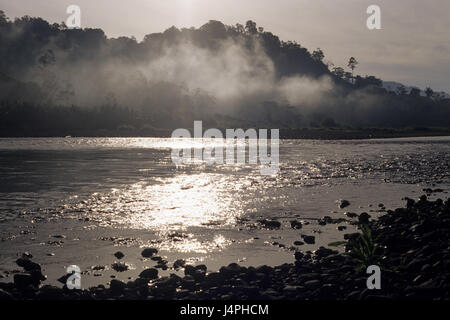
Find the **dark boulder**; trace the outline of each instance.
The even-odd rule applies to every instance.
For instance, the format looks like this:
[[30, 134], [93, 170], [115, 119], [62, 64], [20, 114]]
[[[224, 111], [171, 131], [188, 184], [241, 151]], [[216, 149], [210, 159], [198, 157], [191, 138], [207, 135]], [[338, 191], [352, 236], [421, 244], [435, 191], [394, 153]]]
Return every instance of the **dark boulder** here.
[[14, 297], [8, 292], [2, 289], [0, 289], [0, 301], [13, 300], [14, 300]]
[[302, 260], [304, 256], [305, 255], [301, 252], [297, 251], [298, 252], [295, 252], [294, 256], [296, 260]]
[[146, 258], [149, 258], [153, 256], [153, 255], [158, 253], [158, 250], [154, 248], [145, 248], [141, 253], [142, 256]]
[[329, 256], [330, 255], [338, 253], [338, 251], [337, 251], [323, 247], [320, 247], [319, 249], [314, 252], [316, 256], [320, 258]]
[[31, 274], [27, 273], [18, 273], [14, 275], [14, 283], [17, 288], [22, 289], [23, 289], [29, 286], [29, 285], [33, 285], [35, 284], [35, 280], [33, 278]]
[[312, 289], [316, 289], [320, 287], [321, 287], [321, 282], [318, 280], [309, 280], [305, 282], [304, 285], [305, 288], [310, 290]]
[[124, 263], [116, 262], [111, 265], [112, 269], [118, 272], [123, 272], [128, 270], [129, 269], [128, 265]]
[[114, 253], [114, 256], [119, 259], [121, 259], [125, 256], [121, 251], [117, 251], [119, 252]]
[[185, 260], [181, 259], [176, 260], [173, 264], [173, 267], [176, 269], [180, 268], [185, 266], [186, 263]]
[[279, 229], [281, 227], [281, 223], [279, 221], [273, 220], [262, 219], [257, 221], [264, 227], [268, 229]]
[[315, 236], [306, 235], [302, 235], [302, 237], [305, 243], [310, 244], [314, 244], [315, 242]]
[[203, 264], [199, 265], [198, 264], [195, 268], [198, 270], [202, 271], [206, 273], [207, 269], [207, 266]]
[[140, 279], [141, 278], [148, 279], [156, 279], [158, 276], [158, 270], [154, 268], [149, 268], [144, 270], [139, 274]]
[[38, 264], [33, 262], [28, 258], [23, 258], [23, 257], [16, 260], [16, 264], [21, 267], [24, 268], [25, 271], [37, 270], [41, 270], [41, 266]]
[[45, 285], [40, 288], [38, 295], [38, 299], [47, 300], [58, 300], [63, 298], [64, 294], [64, 293], [63, 289], [55, 286], [49, 285]]
[[359, 233], [352, 233], [350, 234], [344, 234], [344, 239], [347, 240], [355, 240], [360, 239], [358, 238], [362, 235]]
[[342, 209], [348, 207], [350, 204], [351, 203], [347, 200], [341, 200], [339, 207]]
[[359, 216], [355, 213], [350, 212], [346, 212], [345, 215], [350, 218], [355, 218]]
[[221, 273], [217, 272], [213, 272], [206, 275], [204, 282], [204, 284], [205, 284], [210, 287], [215, 287], [221, 285], [225, 280], [224, 275]]
[[235, 263], [232, 263], [225, 267], [221, 267], [219, 271], [222, 274], [226, 277], [231, 277], [240, 273], [241, 273], [242, 269], [242, 267]]
[[124, 291], [126, 287], [126, 285], [125, 283], [121, 281], [116, 279], [112, 279], [110, 283], [110, 288], [111, 292], [115, 295], [121, 295]]
[[371, 216], [365, 212], [364, 212], [359, 215], [358, 220], [360, 224], [368, 224], [369, 222], [369, 220]]
[[196, 272], [196, 268], [194, 266], [190, 265], [186, 265], [184, 270], [184, 274], [187, 275], [191, 275], [191, 276]]
[[294, 220], [292, 220], [291, 222], [290, 220], [291, 228], [296, 229], [301, 229], [302, 227], [302, 223], [298, 221]]

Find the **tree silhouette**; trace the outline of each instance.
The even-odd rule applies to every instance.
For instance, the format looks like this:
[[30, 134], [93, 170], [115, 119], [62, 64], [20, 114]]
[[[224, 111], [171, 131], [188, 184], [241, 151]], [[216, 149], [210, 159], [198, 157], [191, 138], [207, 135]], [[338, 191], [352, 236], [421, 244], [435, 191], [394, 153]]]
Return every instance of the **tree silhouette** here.
[[429, 98], [433, 97], [434, 91], [429, 87], [427, 87], [425, 91], [426, 96]]
[[5, 13], [3, 12], [5, 11], [0, 10], [0, 24], [6, 24], [8, 21], [8, 19]]
[[254, 22], [250, 20], [246, 22], [246, 24], [245, 29], [248, 34], [253, 35], [258, 33], [257, 24]]
[[420, 89], [414, 87], [412, 88], [411, 89], [409, 95], [415, 97], [419, 97], [420, 95], [420, 91], [421, 93]]
[[335, 74], [338, 78], [343, 79], [345, 74], [345, 70], [341, 67], [334, 67], [333, 70], [333, 74]]
[[345, 72], [344, 75], [344, 79], [347, 81], [352, 82], [353, 80], [353, 76], [351, 72]]
[[369, 76], [361, 77], [358, 74], [355, 79], [355, 86], [358, 88], [370, 87], [375, 88], [381, 88], [382, 86], [382, 81], [379, 79], [373, 76]]
[[323, 60], [325, 56], [323, 52], [320, 48], [317, 48], [312, 54], [312, 58], [317, 61], [321, 61]]
[[399, 95], [405, 95], [407, 94], [407, 90], [405, 86], [403, 85], [401, 85], [396, 88], [396, 93]]
[[348, 62], [348, 65], [347, 65], [352, 71], [351, 76], [352, 74], [352, 83], [354, 83], [354, 70], [358, 64], [358, 61], [355, 59], [357, 58], [351, 57]]
[[[164, 31], [147, 35], [140, 42], [131, 37], [108, 38], [101, 29], [82, 29], [70, 30], [62, 24], [51, 24], [40, 18], [23, 17], [11, 20], [0, 10], [0, 135], [101, 135], [123, 133], [149, 135], [154, 134], [154, 129], [162, 130], [190, 126], [195, 118], [210, 122], [210, 127], [222, 128], [241, 126], [266, 126], [298, 128], [309, 125], [334, 127], [339, 125], [396, 127], [417, 125], [450, 126], [450, 100], [444, 95], [437, 95], [427, 88], [428, 99], [417, 95], [417, 89], [408, 94], [402, 89], [400, 95], [384, 91], [381, 80], [372, 76], [355, 76], [354, 71], [358, 63], [353, 56], [348, 64], [352, 72], [325, 63], [324, 53], [319, 47], [312, 53], [295, 41], [281, 41], [279, 37], [259, 27], [252, 21], [232, 26], [212, 20], [198, 28], [170, 28]], [[270, 65], [271, 79], [269, 90], [263, 89], [262, 94], [249, 97], [241, 95], [231, 102], [218, 97], [217, 92], [207, 90], [200, 85], [196, 92], [183, 77], [160, 77], [159, 73], [149, 76], [139, 66], [156, 65], [162, 69], [174, 63], [179, 69], [187, 47], [190, 52], [200, 51], [202, 56], [215, 57], [222, 63], [221, 51], [231, 45], [239, 50], [232, 51], [240, 57], [231, 61], [251, 81], [258, 83], [266, 60]], [[314, 108], [303, 108], [309, 99], [301, 99], [288, 102], [271, 91], [289, 78], [293, 78], [292, 92], [298, 89], [297, 78], [303, 78], [312, 83], [323, 78], [333, 81], [332, 89], [323, 94], [324, 98], [320, 104], [313, 104]], [[210, 82], [227, 75], [228, 64], [216, 63], [212, 74], [206, 58], [190, 77], [203, 76]], [[218, 91], [228, 89], [233, 83], [221, 83]], [[231, 113], [227, 106], [232, 104], [237, 107]]]
[[235, 28], [236, 32], [241, 34], [245, 33], [245, 28], [242, 24], [238, 23], [235, 26]]

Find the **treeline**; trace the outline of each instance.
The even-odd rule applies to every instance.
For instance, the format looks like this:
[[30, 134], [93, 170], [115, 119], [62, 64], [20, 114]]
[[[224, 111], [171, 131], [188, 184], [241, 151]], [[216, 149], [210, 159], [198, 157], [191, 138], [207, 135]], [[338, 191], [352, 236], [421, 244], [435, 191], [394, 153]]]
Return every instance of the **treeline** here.
[[244, 25], [227, 26], [218, 21], [210, 21], [199, 28], [170, 28], [160, 33], [148, 34], [141, 42], [131, 37], [107, 38], [101, 29], [69, 29], [63, 24], [51, 24], [40, 18], [24, 17], [11, 20], [0, 10], [0, 135], [117, 135], [131, 133], [146, 135], [158, 135], [178, 127], [190, 127], [194, 120], [202, 120], [210, 127], [224, 128], [230, 127], [326, 128], [367, 127], [450, 126], [450, 100], [433, 94], [431, 88], [424, 97], [416, 90], [397, 92], [388, 92], [382, 88], [382, 80], [372, 76], [357, 75], [358, 60], [351, 56], [346, 67], [335, 66], [319, 48], [311, 52], [294, 41], [283, 41], [251, 20]]
[[[123, 124], [125, 123], [136, 123], [137, 117], [131, 110], [108, 106], [104, 106], [97, 108], [84, 108], [73, 106], [69, 107], [53, 106], [42, 106], [26, 103], [20, 103], [10, 104], [6, 102], [0, 103], [0, 136], [45, 136], [90, 135], [88, 136], [98, 135], [102, 136], [112, 132], [116, 133], [121, 132], [125, 133], [136, 128], [129, 126]], [[141, 128], [150, 131], [153, 129], [151, 126]]]
[[265, 53], [273, 60], [278, 77], [299, 74], [317, 77], [326, 74], [331, 74], [327, 66], [319, 59], [313, 58], [309, 51], [293, 41], [281, 41], [278, 36], [256, 27], [256, 23], [249, 21], [244, 25], [227, 26], [218, 21], [210, 21], [198, 29], [192, 28], [185, 28], [179, 29], [172, 27], [161, 33], [153, 33], [144, 37], [143, 41], [139, 42], [133, 37], [121, 37], [109, 40], [101, 29], [69, 29], [63, 24], [50, 24], [43, 19], [26, 16], [9, 21], [4, 12], [0, 11], [0, 70], [6, 74], [20, 77], [34, 67], [41, 67], [55, 62], [55, 54], [61, 50], [66, 54], [58, 59], [64, 59], [64, 63], [74, 63], [88, 59], [92, 61], [111, 58], [123, 59], [129, 62], [140, 62], [160, 56], [167, 47], [188, 42], [195, 46], [213, 51], [222, 49], [220, 45], [225, 40], [239, 41], [249, 50], [258, 43], [263, 46]]

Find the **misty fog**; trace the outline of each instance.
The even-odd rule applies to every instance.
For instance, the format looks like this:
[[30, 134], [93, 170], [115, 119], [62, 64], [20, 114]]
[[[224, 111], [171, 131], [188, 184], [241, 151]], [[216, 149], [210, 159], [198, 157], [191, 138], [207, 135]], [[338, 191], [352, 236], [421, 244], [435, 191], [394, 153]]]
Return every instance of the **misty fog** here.
[[[363, 83], [366, 78], [357, 76], [349, 81], [337, 76], [323, 59], [317, 59], [305, 48], [294, 42], [284, 42], [271, 33], [258, 28], [250, 20], [246, 25], [226, 26], [217, 21], [211, 21], [199, 28], [183, 29], [170, 28], [161, 33], [148, 34], [141, 43], [132, 38], [108, 39], [100, 29], [69, 30], [62, 25], [50, 25], [42, 19], [25, 17], [12, 22], [4, 18], [0, 25], [2, 29], [1, 69], [1, 100], [32, 103], [42, 107], [49, 106], [91, 108], [110, 106], [125, 108], [138, 117], [149, 120], [152, 126], [166, 127], [189, 126], [195, 120], [206, 120], [212, 125], [273, 126], [297, 128], [312, 126], [374, 126], [447, 125], [450, 113], [448, 100], [436, 102], [429, 99], [396, 95], [387, 92], [377, 85]], [[22, 84], [19, 91], [15, 80]]]

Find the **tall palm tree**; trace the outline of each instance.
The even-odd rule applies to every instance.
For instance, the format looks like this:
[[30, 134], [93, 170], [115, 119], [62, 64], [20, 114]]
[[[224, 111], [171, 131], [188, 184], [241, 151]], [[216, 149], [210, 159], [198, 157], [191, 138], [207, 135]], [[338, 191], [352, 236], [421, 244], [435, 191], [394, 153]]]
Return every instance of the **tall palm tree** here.
[[354, 70], [358, 64], [358, 60], [357, 62], [356, 58], [352, 57], [349, 59], [348, 66], [352, 71], [352, 82], [354, 85]]

